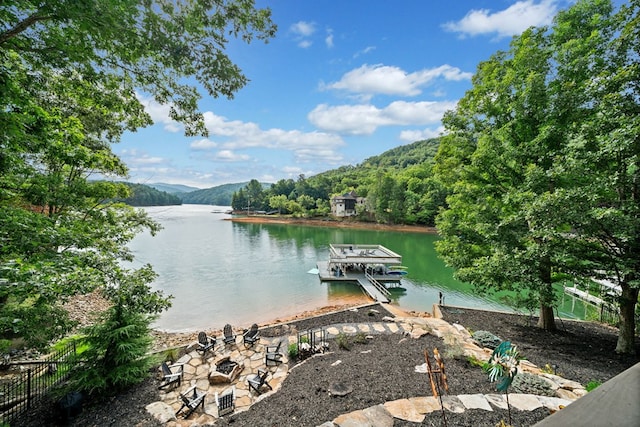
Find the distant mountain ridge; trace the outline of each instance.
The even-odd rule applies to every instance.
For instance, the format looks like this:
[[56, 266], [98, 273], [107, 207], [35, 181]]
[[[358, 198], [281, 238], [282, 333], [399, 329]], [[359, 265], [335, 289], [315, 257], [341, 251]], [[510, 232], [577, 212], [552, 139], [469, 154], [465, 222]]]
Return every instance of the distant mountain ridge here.
[[[182, 201], [187, 204], [204, 204], [224, 206], [231, 206], [231, 204], [233, 193], [245, 187], [249, 181], [241, 183], [235, 183], [225, 184], [206, 189], [200, 189], [186, 193], [178, 194], [176, 195], [182, 199]], [[270, 187], [271, 183], [260, 183], [266, 188]]]
[[187, 193], [195, 191], [200, 190], [199, 188], [185, 185], [178, 184], [158, 183], [150, 183], [145, 185], [170, 194], [174, 194], [178, 195], [181, 193]]

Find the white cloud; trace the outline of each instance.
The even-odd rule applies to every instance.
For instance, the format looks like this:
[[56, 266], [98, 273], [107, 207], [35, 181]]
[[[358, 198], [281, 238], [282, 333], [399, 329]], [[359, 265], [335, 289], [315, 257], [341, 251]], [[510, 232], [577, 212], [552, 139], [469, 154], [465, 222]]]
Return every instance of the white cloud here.
[[374, 46], [369, 46], [355, 53], [353, 56], [355, 58], [359, 57], [360, 55], [364, 55], [376, 49], [376, 47]]
[[328, 48], [333, 48], [334, 46], [334, 38], [333, 33], [331, 29], [328, 29], [327, 31], [327, 35], [325, 38], [325, 44], [327, 47]]
[[465, 17], [456, 22], [447, 22], [442, 26], [445, 30], [458, 33], [462, 36], [474, 36], [482, 34], [497, 34], [497, 38], [509, 37], [521, 33], [526, 29], [532, 26], [543, 26], [551, 23], [553, 18], [557, 11], [556, 0], [544, 0], [537, 2], [534, 0], [524, 0], [515, 3], [506, 9], [491, 13], [488, 9], [470, 10]]
[[182, 124], [171, 119], [169, 114], [171, 106], [171, 104], [160, 104], [153, 99], [144, 96], [140, 94], [135, 94], [139, 101], [144, 107], [146, 112], [150, 115], [154, 123], [161, 123], [164, 125], [164, 129], [170, 132], [175, 133], [180, 132], [183, 128]]
[[440, 78], [451, 81], [458, 81], [472, 78], [472, 73], [462, 71], [458, 68], [446, 64], [435, 68], [425, 69], [410, 73], [394, 66], [386, 66], [379, 64], [370, 66], [366, 64], [358, 68], [350, 71], [343, 75], [339, 81], [323, 85], [324, 89], [344, 90], [353, 93], [378, 94], [408, 96], [416, 96], [422, 92], [421, 88]]
[[319, 105], [308, 114], [308, 119], [317, 127], [325, 131], [356, 135], [371, 135], [379, 126], [406, 125], [421, 125], [439, 123], [445, 111], [455, 108], [456, 102], [451, 101], [435, 102], [413, 102], [396, 101], [381, 109], [373, 105], [367, 104], [331, 106], [324, 104]]
[[289, 30], [294, 36], [294, 40], [296, 40], [298, 47], [304, 48], [308, 48], [312, 45], [312, 41], [308, 39], [316, 32], [316, 27], [314, 22], [300, 21], [291, 25]]
[[440, 126], [435, 129], [427, 128], [420, 130], [405, 130], [400, 132], [399, 138], [404, 141], [409, 142], [413, 142], [421, 140], [429, 139], [438, 137], [444, 133], [444, 126]]
[[200, 150], [204, 151], [209, 150], [216, 147], [217, 143], [206, 138], [202, 139], [200, 139], [191, 143], [190, 148], [194, 150]]
[[304, 37], [308, 37], [312, 35], [315, 31], [315, 24], [311, 22], [300, 21], [291, 25], [290, 30], [293, 33], [297, 36]]
[[242, 161], [246, 161], [250, 159], [250, 156], [245, 154], [237, 154], [230, 150], [221, 150], [215, 154], [215, 159], [220, 161], [235, 162]]
[[235, 151], [244, 149], [255, 148], [290, 151], [297, 161], [307, 161], [311, 160], [320, 161], [328, 159], [342, 158], [336, 153], [337, 148], [344, 145], [342, 138], [337, 135], [318, 131], [310, 132], [303, 132], [296, 130], [286, 130], [274, 128], [263, 131], [257, 124], [251, 122], [229, 121], [224, 117], [216, 115], [210, 111], [204, 113], [204, 120], [209, 134], [226, 138], [226, 140], [217, 144], [225, 150]]
[[159, 164], [168, 163], [168, 160], [162, 157], [156, 156], [150, 156], [148, 153], [133, 149], [129, 150], [121, 150], [121, 157], [126, 161], [127, 165], [132, 165], [136, 166], [141, 165], [155, 165]]

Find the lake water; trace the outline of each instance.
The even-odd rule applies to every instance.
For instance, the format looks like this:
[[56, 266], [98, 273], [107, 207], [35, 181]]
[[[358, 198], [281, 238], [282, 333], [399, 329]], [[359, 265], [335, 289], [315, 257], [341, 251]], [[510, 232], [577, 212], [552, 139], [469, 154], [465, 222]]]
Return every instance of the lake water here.
[[245, 327], [253, 323], [262, 323], [325, 306], [369, 301], [356, 283], [321, 283], [317, 275], [308, 273], [318, 261], [328, 259], [329, 243], [380, 244], [401, 255], [409, 273], [401, 282], [403, 290], [393, 292], [392, 303], [408, 310], [430, 311], [442, 291], [447, 305], [504, 310], [509, 309], [495, 300], [475, 295], [471, 286], [455, 280], [452, 273], [435, 254], [433, 243], [438, 237], [431, 234], [273, 224], [253, 224], [228, 221], [229, 215], [215, 212], [226, 208], [204, 205], [184, 205], [180, 206], [144, 208], [148, 213], [165, 228], [154, 237], [144, 233], [138, 236], [130, 244], [138, 263], [150, 263], [159, 276], [152, 286], [174, 296], [172, 307], [156, 321], [155, 327], [169, 331], [190, 331], [202, 329], [222, 328], [226, 323]]

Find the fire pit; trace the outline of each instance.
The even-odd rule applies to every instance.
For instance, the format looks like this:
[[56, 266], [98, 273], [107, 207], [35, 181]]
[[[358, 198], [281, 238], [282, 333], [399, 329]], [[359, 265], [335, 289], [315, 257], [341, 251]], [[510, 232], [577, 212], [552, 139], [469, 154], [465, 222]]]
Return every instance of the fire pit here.
[[209, 380], [210, 384], [229, 383], [233, 382], [238, 376], [244, 367], [236, 362], [231, 360], [229, 356], [227, 356], [217, 361], [214, 366], [213, 366], [209, 375]]
[[223, 373], [227, 375], [231, 373], [236, 366], [239, 365], [235, 362], [230, 360], [222, 360], [216, 364], [217, 368], [216, 370]]

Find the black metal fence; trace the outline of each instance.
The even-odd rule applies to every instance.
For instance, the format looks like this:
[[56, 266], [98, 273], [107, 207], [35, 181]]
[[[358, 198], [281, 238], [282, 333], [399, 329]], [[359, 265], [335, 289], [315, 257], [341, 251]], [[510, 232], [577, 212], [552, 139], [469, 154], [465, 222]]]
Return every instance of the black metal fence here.
[[602, 304], [600, 307], [600, 320], [601, 322], [616, 326], [619, 324], [620, 317], [619, 316], [619, 311], [618, 307], [611, 304]]
[[64, 348], [49, 355], [42, 360], [30, 362], [20, 362], [25, 366], [29, 366], [20, 376], [0, 386], [0, 422], [8, 424], [23, 413], [27, 411], [53, 387], [68, 377], [75, 359], [76, 347], [75, 342], [69, 342]]

